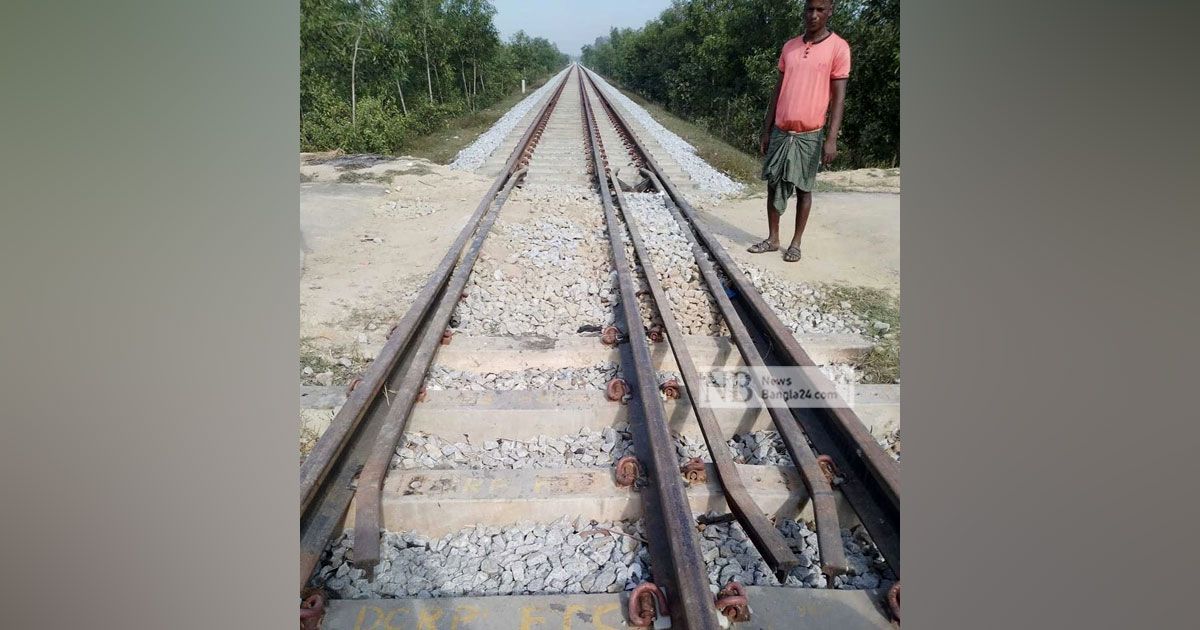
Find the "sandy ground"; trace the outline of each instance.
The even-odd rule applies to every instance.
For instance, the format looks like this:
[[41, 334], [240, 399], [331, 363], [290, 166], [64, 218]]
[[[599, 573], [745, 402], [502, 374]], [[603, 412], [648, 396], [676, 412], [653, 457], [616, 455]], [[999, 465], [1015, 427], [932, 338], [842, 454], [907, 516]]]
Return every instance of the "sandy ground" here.
[[867, 168], [863, 169], [818, 172], [818, 182], [836, 186], [844, 191], [861, 192], [877, 192], [900, 193], [900, 168], [887, 169]]
[[[381, 343], [388, 326], [407, 310], [407, 300], [419, 290], [492, 181], [415, 158], [395, 158], [353, 171], [341, 170], [335, 165], [301, 163], [301, 173], [311, 180], [301, 184], [300, 223], [306, 251], [300, 280], [301, 336], [320, 346], [362, 345], [360, 336], [365, 334], [372, 345]], [[900, 195], [895, 193], [817, 192], [804, 241], [804, 258], [796, 263], [785, 263], [778, 252], [754, 255], [744, 250], [766, 234], [765, 195], [757, 194], [699, 206], [705, 224], [737, 260], [764, 268], [788, 280], [867, 286], [899, 293], [899, 249]], [[825, 177], [840, 176], [840, 183], [879, 179], [882, 186], [898, 186], [898, 176], [874, 176], [869, 170], [821, 174]], [[337, 183], [339, 175], [350, 171], [368, 176], [380, 175], [392, 172], [391, 184], [372, 181]], [[526, 218], [529, 210], [517, 195], [502, 214], [501, 222]], [[781, 220], [782, 239], [790, 239], [795, 217], [794, 200]]]
[[[784, 262], [781, 252], [750, 254], [745, 249], [767, 235], [766, 194], [756, 194], [698, 208], [705, 224], [736, 260], [763, 268], [784, 279], [800, 282], [824, 282], [884, 289], [898, 295], [900, 288], [900, 195], [894, 193], [816, 192], [813, 199], [813, 204], [802, 245], [803, 259], [794, 263]], [[780, 218], [781, 247], [786, 247], [794, 231], [795, 197], [790, 200], [788, 212]]]
[[[373, 358], [391, 325], [401, 317], [491, 184], [491, 178], [455, 170], [416, 158], [387, 158], [364, 168], [344, 170], [335, 163], [307, 162], [320, 156], [302, 155], [300, 224], [303, 241], [300, 276], [300, 335], [305, 347], [334, 363], [347, 356], [355, 363], [334, 380], [339, 385]], [[780, 278], [800, 282], [822, 282], [873, 287], [899, 293], [899, 189], [892, 193], [836, 192], [816, 193], [804, 244], [804, 257], [799, 263], [785, 263], [778, 252], [753, 256], [744, 250], [765, 235], [765, 195], [758, 194], [697, 206], [703, 221], [736, 260], [763, 268]], [[322, 433], [334, 414], [329, 410], [306, 410], [301, 413], [302, 449]], [[531, 200], [518, 190], [500, 215], [500, 226], [534, 219]], [[481, 263], [515, 272], [512, 252], [490, 238]], [[869, 177], [898, 187], [898, 179], [854, 173], [842, 175], [837, 185], [847, 185]], [[584, 223], [585, 201], [563, 205], [560, 211]], [[795, 212], [793, 204], [781, 221], [782, 238], [790, 239]], [[348, 172], [364, 177], [382, 176], [382, 181], [338, 182], [339, 177]]]
[[408, 309], [408, 300], [419, 291], [490, 186], [491, 180], [417, 159], [399, 158], [353, 172], [371, 175], [397, 171], [390, 184], [377, 182], [337, 183], [341, 171], [327, 164], [301, 166], [301, 174], [314, 179], [301, 185], [300, 224], [306, 252], [300, 278], [301, 338], [309, 338], [314, 347], [379, 345], [391, 324]]

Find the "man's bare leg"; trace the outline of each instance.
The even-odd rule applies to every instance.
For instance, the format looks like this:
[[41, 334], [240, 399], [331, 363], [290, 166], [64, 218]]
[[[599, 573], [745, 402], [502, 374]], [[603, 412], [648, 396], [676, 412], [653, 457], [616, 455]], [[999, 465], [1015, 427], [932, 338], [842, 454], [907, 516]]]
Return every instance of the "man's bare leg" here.
[[771, 200], [774, 198], [774, 187], [768, 184], [768, 189], [766, 209], [769, 232], [768, 238], [752, 246], [747, 250], [752, 253], [760, 253], [778, 251], [779, 247], [779, 214], [772, 206]]
[[800, 248], [802, 237], [804, 231], [810, 214], [812, 198], [811, 192], [797, 191], [797, 213], [795, 225], [795, 233], [789, 246]]
[[787, 249], [784, 250], [783, 258], [787, 262], [795, 262], [801, 259], [801, 240], [809, 215], [811, 207], [811, 192], [801, 191], [797, 190], [797, 204], [796, 229], [792, 240]]

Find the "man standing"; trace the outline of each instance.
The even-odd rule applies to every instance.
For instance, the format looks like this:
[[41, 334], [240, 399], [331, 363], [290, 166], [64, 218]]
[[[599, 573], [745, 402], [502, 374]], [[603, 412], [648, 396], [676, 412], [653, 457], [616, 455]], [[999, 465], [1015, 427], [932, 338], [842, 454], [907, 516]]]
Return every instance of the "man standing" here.
[[[805, 33], [784, 43], [778, 66], [780, 73], [775, 92], [768, 110], [760, 143], [760, 151], [764, 158], [762, 177], [768, 182], [768, 238], [748, 248], [751, 253], [773, 252], [779, 250], [779, 217], [786, 212], [788, 199], [794, 191], [798, 195], [795, 234], [783, 255], [784, 261], [795, 262], [801, 258], [801, 238], [811, 210], [811, 195], [820, 163], [830, 164], [837, 156], [836, 141], [842, 120], [846, 85], [850, 70], [850, 48], [845, 40], [827, 29], [827, 23], [833, 11], [834, 0], [806, 0], [803, 13]], [[828, 133], [823, 132], [828, 114]]]

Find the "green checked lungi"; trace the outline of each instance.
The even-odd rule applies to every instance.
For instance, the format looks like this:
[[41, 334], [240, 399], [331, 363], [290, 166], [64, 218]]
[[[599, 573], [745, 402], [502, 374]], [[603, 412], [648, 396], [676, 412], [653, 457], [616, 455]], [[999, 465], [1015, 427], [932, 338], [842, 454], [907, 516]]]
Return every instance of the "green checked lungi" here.
[[778, 213], [783, 214], [786, 210], [789, 199], [796, 190], [811, 192], [815, 186], [816, 176], [821, 160], [824, 131], [823, 128], [807, 132], [788, 132], [772, 126], [770, 137], [763, 165], [762, 178], [775, 189], [770, 203]]

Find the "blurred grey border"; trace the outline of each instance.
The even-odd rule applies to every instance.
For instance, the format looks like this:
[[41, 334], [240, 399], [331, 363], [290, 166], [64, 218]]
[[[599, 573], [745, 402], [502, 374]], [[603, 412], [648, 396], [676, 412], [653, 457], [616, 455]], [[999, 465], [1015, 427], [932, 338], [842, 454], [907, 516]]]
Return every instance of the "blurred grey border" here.
[[[5, 627], [182, 628], [278, 628], [296, 624], [297, 156], [298, 2], [222, 2], [9, 3], [0, 24], [0, 121], [3, 126], [0, 335], [4, 418], [1, 441]], [[903, 8], [904, 469], [905, 624], [911, 628], [1190, 627], [1192, 599], [1195, 405], [1184, 399], [1193, 381], [1197, 221], [1191, 191], [1196, 143], [1194, 68], [1186, 67], [1194, 9], [1161, 9], [1154, 3], [913, 3]]]
[[6, 2], [0, 21], [0, 169], [3, 222], [0, 238], [3, 434], [1, 438], [3, 628], [291, 628], [297, 623], [297, 575], [298, 223], [298, 2], [160, 2], [119, 0], [93, 3]]
[[1194, 188], [1197, 148], [1195, 58], [1187, 25], [1195, 23], [1196, 7], [1166, 9], [1163, 3], [1072, 2], [904, 2], [902, 12], [902, 203], [904, 362], [902, 521], [904, 621], [912, 629], [1193, 627], [1195, 545], [1191, 540], [1197, 474], [1190, 454], [1196, 442], [1194, 390], [1198, 226]]

